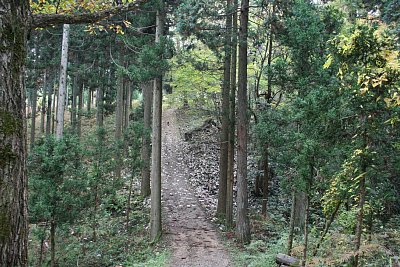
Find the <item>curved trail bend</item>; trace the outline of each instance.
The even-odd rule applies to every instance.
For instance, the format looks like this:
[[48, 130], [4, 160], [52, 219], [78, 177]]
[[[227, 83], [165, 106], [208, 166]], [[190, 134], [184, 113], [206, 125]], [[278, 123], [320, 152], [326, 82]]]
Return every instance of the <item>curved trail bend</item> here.
[[163, 128], [162, 162], [163, 166], [162, 179], [163, 183], [162, 188], [162, 200], [165, 234], [167, 242], [170, 246], [172, 253], [170, 264], [171, 267], [225, 267], [232, 266], [227, 252], [223, 246], [213, 225], [207, 220], [204, 212], [200, 207], [197, 199], [187, 181], [188, 171], [183, 159], [184, 155], [182, 140], [177, 123], [175, 110], [169, 109], [164, 112], [163, 117]]

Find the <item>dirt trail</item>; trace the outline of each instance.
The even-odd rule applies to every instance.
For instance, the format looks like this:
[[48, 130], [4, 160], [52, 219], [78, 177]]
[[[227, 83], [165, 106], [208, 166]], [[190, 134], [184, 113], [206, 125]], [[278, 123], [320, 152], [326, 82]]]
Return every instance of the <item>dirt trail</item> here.
[[163, 114], [163, 137], [162, 158], [163, 170], [162, 177], [163, 181], [162, 194], [163, 215], [165, 224], [164, 231], [168, 244], [170, 244], [172, 250], [171, 267], [191, 267], [195, 266], [208, 267], [216, 266], [220, 267], [231, 266], [230, 260], [227, 252], [219, 240], [218, 235], [212, 224], [207, 220], [204, 212], [200, 207], [197, 199], [187, 181], [187, 169], [183, 159], [185, 156], [182, 147], [182, 140], [177, 123], [176, 115], [174, 110], [170, 109]]

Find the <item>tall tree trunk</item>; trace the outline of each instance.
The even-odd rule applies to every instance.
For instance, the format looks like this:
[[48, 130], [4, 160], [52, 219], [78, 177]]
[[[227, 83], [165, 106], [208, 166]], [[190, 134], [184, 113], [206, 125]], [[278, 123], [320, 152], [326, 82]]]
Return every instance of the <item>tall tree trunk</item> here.
[[267, 215], [268, 196], [269, 192], [269, 182], [270, 178], [269, 165], [269, 149], [268, 142], [265, 146], [264, 157], [264, 164], [263, 162], [264, 169], [264, 173], [263, 177], [264, 177], [262, 185], [263, 185], [263, 189], [262, 210], [262, 215], [265, 216]]
[[73, 78], [72, 95], [71, 112], [71, 124], [73, 133], [76, 134], [77, 132], [77, 105], [78, 87], [78, 76], [76, 73], [75, 76]]
[[247, 93], [247, 45], [248, 27], [249, 5], [249, 0], [242, 0], [240, 18], [239, 43], [239, 56], [238, 79], [238, 141], [237, 164], [238, 173], [237, 180], [238, 193], [237, 194], [237, 211], [236, 234], [239, 242], [246, 243], [250, 242], [250, 229], [248, 213], [248, 203], [247, 180], [247, 148], [248, 126], [248, 119], [247, 112], [248, 108]]
[[87, 103], [87, 112], [89, 115], [91, 111], [92, 101], [92, 97], [91, 95], [92, 91], [90, 87], [88, 87]]
[[97, 154], [98, 152], [97, 159], [97, 168], [96, 179], [94, 189], [94, 206], [92, 222], [92, 231], [93, 241], [97, 240], [98, 212], [100, 205], [100, 198], [99, 187], [101, 182], [103, 178], [103, 172], [101, 167], [100, 167], [103, 163], [101, 158], [103, 153], [103, 140], [105, 135], [105, 131], [103, 127], [103, 99], [104, 93], [102, 87], [100, 86], [97, 93], [97, 112], [96, 116], [97, 128], [97, 147], [98, 145]]
[[104, 91], [102, 86], [101, 85], [98, 89], [97, 94], [97, 116], [96, 118], [98, 127], [103, 127], [104, 121]]
[[[115, 141], [117, 144], [116, 157], [116, 161], [115, 176], [117, 179], [121, 178], [122, 163], [121, 152], [122, 133], [123, 111], [123, 99], [124, 81], [123, 74], [122, 72], [118, 74], [118, 80], [117, 97], [116, 104], [115, 133]], [[121, 56], [122, 60], [123, 56]]]
[[52, 108], [53, 108], [52, 115], [52, 120], [51, 133], [54, 134], [55, 132], [56, 121], [57, 111], [58, 100], [57, 94], [58, 96], [58, 91], [56, 88], [53, 95], [53, 99]]
[[259, 197], [261, 196], [262, 186], [262, 182], [261, 184], [262, 179], [261, 178], [262, 162], [261, 160], [257, 160], [257, 172], [255, 177], [254, 188], [254, 193], [255, 197]]
[[50, 241], [51, 249], [50, 247], [51, 253], [51, 267], [55, 267], [56, 266], [55, 251], [55, 238], [56, 226], [55, 219], [53, 218], [51, 219], [50, 234]]
[[[47, 105], [46, 124], [46, 136], [49, 136], [51, 132], [52, 116], [52, 104], [53, 98], [52, 100], [53, 90], [53, 82], [51, 78], [48, 83], [47, 88], [47, 95], [48, 93], [47, 100]], [[50, 76], [48, 77], [50, 78]]]
[[150, 195], [150, 144], [151, 122], [151, 113], [153, 97], [153, 81], [149, 81], [141, 84], [143, 97], [144, 115], [144, 132], [142, 136], [142, 148], [141, 155], [142, 159], [141, 184], [141, 195], [145, 197]]
[[41, 110], [40, 129], [39, 131], [41, 135], [43, 135], [45, 130], [45, 123], [46, 107], [47, 85], [48, 81], [47, 80], [47, 70], [45, 69], [43, 77], [42, 97]]
[[302, 266], [305, 267], [306, 265], [307, 260], [308, 242], [308, 225], [310, 209], [309, 205], [309, 196], [307, 196], [306, 199], [306, 204], [305, 202], [306, 207], [305, 220], [304, 225], [305, 223], [304, 230], [304, 240], [303, 253]]
[[[359, 184], [359, 198], [358, 209], [356, 229], [355, 236], [356, 240], [355, 241], [355, 248], [354, 252], [355, 254], [352, 266], [357, 267], [359, 266], [359, 254], [360, 252], [363, 223], [364, 215], [364, 208], [366, 196], [366, 179], [367, 167], [366, 158], [365, 154], [363, 154], [361, 158], [361, 172], [362, 172]], [[362, 135], [363, 141], [362, 139], [363, 145], [363, 153], [365, 153], [367, 149], [368, 143], [367, 139], [366, 120], [366, 115], [361, 113], [361, 123], [363, 131]]]
[[230, 111], [229, 113], [230, 103], [230, 85], [231, 63], [231, 40], [232, 16], [228, 14], [230, 14], [232, 6], [232, 0], [226, 0], [226, 6], [225, 13], [227, 14], [226, 18], [226, 28], [224, 53], [224, 75], [222, 89], [222, 93], [221, 120], [222, 124], [221, 127], [220, 140], [219, 177], [218, 203], [217, 208], [217, 215], [220, 217], [225, 217], [226, 211], [227, 178], [228, 160], [229, 134], [229, 119]]
[[60, 72], [59, 87], [58, 94], [57, 115], [56, 138], [61, 139], [63, 135], [64, 125], [64, 114], [66, 99], [67, 68], [68, 60], [68, 48], [69, 38], [70, 24], [63, 24], [63, 36], [62, 43], [61, 62]]
[[[151, 182], [151, 214], [150, 233], [151, 241], [154, 242], [160, 237], [162, 232], [161, 215], [161, 146], [162, 142], [161, 138], [162, 130], [161, 126], [162, 124], [162, 73], [159, 77], [155, 78], [154, 82], [153, 105], [153, 116], [152, 139], [152, 151]], [[160, 43], [162, 37], [164, 32], [164, 0], [159, 0], [159, 9], [157, 10], [156, 27], [156, 43]]]
[[237, 74], [236, 76], [237, 58], [237, 38], [238, 18], [237, 14], [238, 0], [233, 0], [232, 13], [233, 11], [232, 18], [233, 18], [231, 34], [232, 34], [231, 66], [231, 72], [230, 79], [231, 77], [230, 88], [230, 99], [229, 132], [228, 156], [227, 177], [226, 209], [226, 225], [230, 228], [233, 224], [233, 195], [234, 173], [234, 166], [235, 144], [235, 114], [236, 86], [236, 82]]
[[24, 67], [26, 56], [26, 42], [29, 1], [25, 0], [14, 1], [0, 0], [1, 11], [0, 22], [0, 126], [0, 224], [0, 266], [11, 267], [27, 266], [27, 243], [28, 231], [27, 198], [26, 154], [26, 127], [25, 104], [24, 71]]
[[84, 86], [83, 82], [79, 82], [79, 96], [77, 116], [77, 134], [79, 138], [81, 137], [82, 133], [82, 117], [84, 102], [83, 98]]
[[294, 233], [295, 223], [294, 224], [295, 218], [296, 194], [296, 193], [293, 189], [292, 194], [292, 201], [291, 212], [289, 228], [288, 243], [287, 254], [290, 255], [291, 255], [292, 248], [293, 244]]
[[[130, 98], [130, 83], [131, 83], [129, 79], [126, 78], [124, 84], [124, 93], [123, 112], [123, 125], [124, 133], [127, 132], [127, 131], [129, 127], [129, 123], [130, 105], [129, 106]], [[128, 154], [128, 150], [129, 146], [128, 142], [128, 138], [125, 138], [125, 134], [123, 139], [124, 141], [123, 153], [126, 157]]]
[[[272, 19], [271, 21], [270, 30], [270, 34], [268, 48], [268, 58], [267, 62], [268, 70], [268, 78], [267, 93], [266, 98], [269, 103], [272, 101], [272, 72], [271, 68], [272, 56], [273, 38], [272, 27], [273, 29]], [[274, 1], [273, 8], [273, 15], [275, 12], [275, 3]]]
[[32, 111], [31, 115], [32, 115], [31, 120], [31, 124], [30, 141], [30, 147], [33, 147], [35, 142], [35, 138], [36, 122], [36, 118], [37, 100], [37, 88], [35, 87], [33, 88], [32, 89], [32, 95], [31, 99], [32, 107]]
[[42, 235], [40, 239], [39, 257], [37, 264], [37, 267], [41, 267], [42, 265], [44, 253], [45, 239], [46, 239], [45, 230], [43, 235], [42, 233]]
[[126, 130], [129, 126], [130, 107], [131, 99], [131, 83], [128, 79], [126, 83], [126, 87], [125, 92], [126, 92], [125, 107], [124, 122], [124, 126]]
[[295, 197], [295, 203], [294, 201], [295, 207], [294, 221], [295, 233], [297, 234], [301, 234], [304, 230], [304, 226], [306, 210], [306, 204], [305, 206], [307, 196], [305, 192], [296, 192]]

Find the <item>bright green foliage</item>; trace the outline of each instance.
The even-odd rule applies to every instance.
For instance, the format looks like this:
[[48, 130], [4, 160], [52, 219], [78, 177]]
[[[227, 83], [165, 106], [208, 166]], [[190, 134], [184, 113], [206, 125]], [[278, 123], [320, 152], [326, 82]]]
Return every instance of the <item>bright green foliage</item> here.
[[343, 33], [339, 35], [332, 41], [333, 45], [332, 54], [328, 56], [328, 60], [323, 67], [329, 68], [334, 56], [339, 63], [338, 76], [349, 89], [354, 85], [354, 80], [357, 79], [357, 88], [354, 92], [355, 94], [367, 98], [374, 98], [378, 101], [384, 101], [388, 107], [395, 107], [400, 105], [400, 92], [399, 88], [400, 82], [399, 76], [400, 72], [399, 52], [396, 47], [395, 38], [387, 32], [387, 28], [383, 25], [377, 25], [371, 26], [360, 20], [355, 26], [352, 26]]
[[173, 95], [171, 95], [171, 100], [176, 104], [180, 106], [186, 105], [194, 107], [211, 109], [215, 103], [211, 102], [213, 98], [220, 93], [220, 87], [221, 73], [214, 71], [217, 67], [215, 56], [211, 52], [211, 51], [203, 46], [200, 46], [200, 48], [179, 54], [173, 62], [172, 82], [173, 90]]
[[[386, 32], [383, 25], [368, 26], [364, 21], [358, 21], [357, 25], [351, 26], [333, 40], [330, 54], [325, 64], [326, 69], [334, 62], [338, 63], [338, 76], [341, 82], [340, 86], [341, 94], [346, 97], [354, 119], [347, 121], [354, 124], [352, 132], [352, 153], [342, 166], [339, 172], [335, 175], [331, 185], [325, 196], [325, 210], [333, 208], [332, 202], [350, 198], [355, 200], [359, 179], [364, 176], [368, 176], [369, 186], [369, 193], [374, 201], [367, 205], [367, 209], [375, 214], [379, 214], [383, 207], [385, 202], [390, 201], [394, 193], [390, 184], [389, 178], [393, 175], [392, 168], [398, 168], [398, 157], [390, 157], [391, 153], [396, 153], [395, 143], [398, 138], [398, 132], [388, 122], [394, 123], [399, 110], [398, 104], [399, 86], [399, 67], [398, 52], [395, 47], [394, 38]], [[360, 162], [368, 165], [367, 174], [361, 171]], [[381, 188], [376, 186], [377, 184], [386, 185]], [[368, 116], [363, 123], [362, 116]], [[363, 138], [367, 140], [367, 144], [363, 144]], [[362, 138], [363, 132], [368, 136]], [[384, 160], [385, 156], [391, 160]]]

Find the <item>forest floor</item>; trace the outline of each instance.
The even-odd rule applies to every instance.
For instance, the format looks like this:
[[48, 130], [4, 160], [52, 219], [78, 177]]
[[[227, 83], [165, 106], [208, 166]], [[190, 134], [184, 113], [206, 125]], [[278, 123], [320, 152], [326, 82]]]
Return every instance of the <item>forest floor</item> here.
[[205, 212], [199, 204], [198, 200], [188, 180], [189, 173], [185, 161], [186, 154], [184, 149], [175, 111], [172, 109], [167, 109], [163, 116], [163, 144], [162, 151], [163, 177], [162, 200], [164, 212], [164, 224], [166, 241], [172, 251], [170, 262], [170, 266], [177, 266], [181, 267], [190, 266], [216, 266], [221, 267], [228, 266], [232, 266], [229, 255], [220, 238], [215, 226], [208, 220]]

